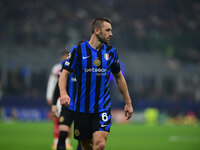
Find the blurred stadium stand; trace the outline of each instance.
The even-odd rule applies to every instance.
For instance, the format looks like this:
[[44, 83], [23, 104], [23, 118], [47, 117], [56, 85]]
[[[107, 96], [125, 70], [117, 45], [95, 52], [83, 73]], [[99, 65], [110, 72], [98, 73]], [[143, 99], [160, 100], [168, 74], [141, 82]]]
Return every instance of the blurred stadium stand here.
[[[0, 89], [3, 94], [1, 100], [1, 105], [9, 107], [24, 103], [28, 106], [32, 105], [45, 107], [45, 94], [47, 81], [51, 67], [57, 62], [61, 51], [66, 48], [70, 49], [72, 45], [76, 44], [80, 40], [88, 40], [90, 33], [89, 28], [89, 24], [92, 18], [98, 16], [106, 16], [111, 18], [113, 23], [113, 35], [112, 44], [119, 50], [120, 60], [125, 64], [125, 76], [127, 80], [131, 97], [134, 99], [135, 110], [143, 110], [148, 107], [154, 106], [161, 110], [176, 114], [180, 112], [186, 113], [189, 110], [193, 110], [198, 117], [200, 117], [200, 21], [200, 2], [197, 0], [183, 0], [179, 1], [169, 0], [126, 0], [126, 2], [119, 0], [103, 0], [99, 1], [89, 0], [82, 1], [64, 0], [59, 1], [47, 0], [38, 1], [26, 0], [10, 1], [12, 0], [0, 0]], [[113, 107], [117, 108], [121, 107], [122, 102], [115, 84], [111, 83], [111, 88], [113, 99]], [[29, 100], [29, 103], [23, 102]]]

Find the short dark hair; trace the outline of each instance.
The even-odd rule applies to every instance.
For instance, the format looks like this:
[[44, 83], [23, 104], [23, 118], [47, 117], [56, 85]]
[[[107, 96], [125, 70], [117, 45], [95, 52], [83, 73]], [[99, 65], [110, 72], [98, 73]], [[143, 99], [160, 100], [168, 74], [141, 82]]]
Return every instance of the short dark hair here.
[[69, 53], [69, 51], [67, 50], [65, 50], [60, 53], [61, 56], [68, 55]]
[[110, 23], [111, 25], [111, 20], [109, 18], [105, 17], [100, 17], [93, 19], [93, 20], [91, 24], [91, 32], [93, 35], [95, 28], [101, 28], [102, 26], [102, 24], [104, 21]]

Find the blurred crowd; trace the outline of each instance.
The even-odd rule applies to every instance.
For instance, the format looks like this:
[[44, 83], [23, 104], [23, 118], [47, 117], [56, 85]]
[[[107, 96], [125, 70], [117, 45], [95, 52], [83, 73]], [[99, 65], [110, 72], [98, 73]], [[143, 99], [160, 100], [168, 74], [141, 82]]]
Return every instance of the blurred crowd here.
[[[165, 76], [162, 80], [162, 88], [156, 87], [156, 78], [154, 75], [142, 78], [140, 85], [136, 83], [137, 79], [131, 76], [126, 77], [128, 82], [131, 96], [135, 98], [151, 99], [171, 99], [175, 101], [184, 99], [189, 100], [200, 101], [200, 81], [199, 74], [192, 74], [191, 68], [194, 68], [193, 65], [200, 65], [200, 0], [128, 0], [124, 1], [118, 0], [102, 0], [98, 1], [92, 0], [62, 0], [58, 1], [52, 0], [19, 0], [15, 1], [9, 0], [0, 0], [0, 46], [29, 46], [50, 47], [54, 48], [63, 46], [74, 41], [87, 40], [90, 34], [89, 27], [92, 18], [100, 16], [106, 16], [112, 19], [114, 36], [111, 43], [120, 49], [134, 52], [159, 53], [169, 58], [170, 62], [176, 65], [177, 61], [183, 64], [190, 64], [188, 68], [192, 75], [185, 78], [183, 86], [177, 88], [177, 78]], [[3, 89], [5, 93], [12, 93], [17, 94], [22, 93], [26, 96], [37, 96], [45, 93], [48, 74], [47, 70], [37, 73], [32, 72], [30, 81], [27, 79], [30, 73], [23, 69], [15, 71], [11, 70], [8, 71], [8, 81]], [[26, 51], [31, 50], [26, 48]]]
[[1, 0], [0, 3], [0, 34], [0, 44], [33, 45], [46, 45], [57, 46], [64, 45], [73, 38], [78, 38], [78, 40], [87, 39], [89, 34], [89, 23], [93, 17], [100, 16], [106, 16], [111, 18], [113, 22], [114, 34], [113, 43], [119, 47], [125, 49], [129, 49], [133, 51], [153, 51], [160, 52], [173, 57], [177, 57], [184, 61], [190, 61], [199, 62], [200, 56], [199, 48], [200, 49], [199, 39], [200, 27], [200, 2], [197, 0], [180, 0], [182, 1], [174, 0], [126, 0], [125, 2], [120, 0], [102, 0], [98, 1], [90, 0], [75, 0], [63, 0], [59, 1], [49, 0], [34, 0], [20, 0], [16, 1], [6, 0]]

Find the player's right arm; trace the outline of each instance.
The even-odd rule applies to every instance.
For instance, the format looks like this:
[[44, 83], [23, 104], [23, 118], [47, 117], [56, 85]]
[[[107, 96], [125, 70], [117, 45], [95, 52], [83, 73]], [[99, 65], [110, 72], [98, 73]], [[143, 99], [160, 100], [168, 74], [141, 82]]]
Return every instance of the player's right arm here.
[[70, 98], [67, 92], [67, 88], [66, 90], [67, 85], [67, 81], [70, 74], [70, 72], [64, 69], [63, 70], [59, 78], [59, 83], [60, 97], [61, 95], [60, 101], [61, 105], [64, 105], [68, 107], [70, 102]]
[[60, 74], [59, 81], [59, 86], [60, 94], [61, 98], [60, 99], [61, 105], [66, 105], [68, 107], [70, 102], [70, 98], [67, 92], [67, 88], [66, 90], [67, 85], [67, 81], [70, 74], [70, 72], [72, 72], [76, 66], [77, 64], [77, 53], [76, 48], [77, 48], [76, 46], [72, 48], [69, 54], [67, 59], [64, 64], [63, 67], [62, 73]]

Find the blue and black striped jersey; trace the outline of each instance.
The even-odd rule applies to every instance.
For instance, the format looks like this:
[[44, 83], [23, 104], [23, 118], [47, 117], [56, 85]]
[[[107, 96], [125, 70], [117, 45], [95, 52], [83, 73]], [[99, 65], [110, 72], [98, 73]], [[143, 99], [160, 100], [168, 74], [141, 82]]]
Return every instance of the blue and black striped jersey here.
[[64, 68], [72, 73], [75, 68], [76, 77], [77, 81], [77, 87], [74, 110], [85, 113], [96, 113], [100, 112], [105, 111], [111, 108], [111, 102], [109, 90], [109, 77], [111, 72], [115, 74], [120, 72], [120, 66], [119, 62], [118, 55], [114, 47], [103, 44], [100, 50], [93, 49], [89, 44], [87, 40], [86, 42], [82, 43], [79, 45], [72, 48], [68, 57], [64, 64]]

